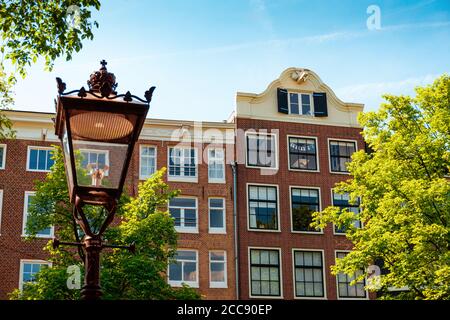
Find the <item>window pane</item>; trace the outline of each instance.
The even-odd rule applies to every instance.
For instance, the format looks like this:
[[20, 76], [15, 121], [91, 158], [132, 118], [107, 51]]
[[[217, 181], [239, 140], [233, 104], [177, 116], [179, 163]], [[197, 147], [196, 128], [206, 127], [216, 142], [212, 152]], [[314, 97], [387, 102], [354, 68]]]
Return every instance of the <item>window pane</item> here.
[[254, 295], [261, 295], [261, 289], [260, 282], [258, 281], [252, 281], [252, 288], [251, 288], [253, 296]]
[[196, 260], [196, 256], [197, 256], [195, 251], [192, 251], [178, 250], [176, 255], [176, 259], [179, 260]]
[[260, 251], [261, 264], [269, 264], [269, 251]]
[[196, 267], [196, 263], [194, 262], [184, 262], [183, 276], [184, 280], [185, 281], [196, 281], [197, 274]]
[[185, 227], [196, 227], [197, 223], [196, 218], [196, 210], [194, 209], [185, 209], [184, 212], [185, 223]]
[[4, 147], [2, 146], [0, 146], [0, 168], [3, 168], [4, 164], [3, 163]]
[[169, 266], [169, 280], [174, 281], [182, 281], [182, 267], [181, 263], [171, 263]]
[[175, 226], [181, 226], [181, 210], [176, 208], [170, 208], [169, 211], [171, 215], [174, 219]]
[[218, 263], [216, 262], [212, 262], [211, 265], [211, 281], [216, 282], [224, 282], [225, 280], [225, 267], [223, 262]]
[[261, 281], [261, 294], [264, 295], [270, 295], [270, 282], [268, 281]]
[[279, 284], [280, 283], [276, 282], [271, 281], [270, 284], [270, 294], [273, 295], [279, 295], [280, 293]]
[[37, 165], [38, 161], [38, 150], [34, 149], [31, 149], [30, 151], [29, 168], [34, 170], [38, 169]]
[[223, 210], [219, 210], [211, 209], [210, 212], [210, 227], [215, 228], [222, 228], [224, 227]]
[[47, 150], [38, 150], [38, 169], [41, 170], [46, 170], [47, 156]]
[[260, 264], [260, 251], [258, 250], [251, 250], [251, 263], [254, 264]]
[[270, 280], [273, 281], [278, 281], [279, 279], [279, 275], [278, 271], [279, 272], [278, 268], [270, 268]]
[[211, 256], [211, 260], [216, 261], [224, 261], [225, 259], [225, 253], [223, 252], [214, 251], [216, 252], [211, 252], [210, 255]]
[[225, 207], [224, 206], [224, 199], [212, 198], [210, 200], [209, 198], [210, 207], [221, 208]]
[[313, 255], [313, 265], [316, 266], [322, 266], [322, 253], [320, 252], [314, 252]]
[[251, 270], [251, 279], [254, 280], [259, 280], [261, 279], [260, 274], [260, 268], [258, 267], [252, 267]]
[[169, 205], [169, 206], [174, 207], [184, 207], [195, 208], [196, 206], [196, 200], [191, 198], [174, 198], [170, 200]]

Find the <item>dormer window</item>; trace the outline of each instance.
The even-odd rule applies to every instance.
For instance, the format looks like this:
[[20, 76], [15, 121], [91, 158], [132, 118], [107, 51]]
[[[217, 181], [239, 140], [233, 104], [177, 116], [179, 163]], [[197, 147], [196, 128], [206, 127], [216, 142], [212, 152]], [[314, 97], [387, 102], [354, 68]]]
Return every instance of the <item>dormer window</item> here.
[[294, 93], [290, 92], [289, 95], [289, 112], [290, 114], [301, 115], [313, 115], [312, 101], [311, 94], [299, 93]]
[[327, 117], [328, 115], [327, 97], [325, 92], [303, 93], [292, 92], [288, 92], [288, 89], [281, 88], [277, 88], [277, 97], [278, 111], [279, 113], [297, 115], [305, 115], [317, 117]]

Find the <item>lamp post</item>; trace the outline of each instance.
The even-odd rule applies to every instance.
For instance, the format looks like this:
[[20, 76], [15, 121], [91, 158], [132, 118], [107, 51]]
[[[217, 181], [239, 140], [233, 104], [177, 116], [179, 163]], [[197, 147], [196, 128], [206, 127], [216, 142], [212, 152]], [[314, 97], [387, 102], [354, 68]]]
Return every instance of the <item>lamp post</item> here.
[[[81, 243], [65, 243], [54, 240], [54, 247], [61, 244], [81, 246], [85, 252], [85, 280], [82, 292], [82, 298], [88, 300], [99, 299], [102, 294], [99, 281], [100, 265], [100, 253], [103, 248], [108, 247], [124, 248], [121, 246], [111, 246], [104, 243], [102, 237], [105, 231], [114, 218], [118, 201], [123, 189], [129, 165], [135, 145], [143, 126], [155, 86], [144, 93], [145, 100], [133, 95], [129, 91], [124, 94], [118, 94], [115, 90], [117, 86], [115, 75], [107, 71], [106, 61], [102, 59], [100, 70], [92, 73], [88, 82], [89, 90], [83, 88], [65, 93], [66, 85], [60, 78], [56, 78], [58, 86], [58, 96], [56, 102], [56, 110], [55, 132], [61, 141], [63, 152], [70, 200], [74, 207], [73, 214], [75, 220], [85, 234]], [[88, 218], [83, 210], [84, 205], [100, 206], [106, 209], [107, 215], [98, 232], [94, 232]], [[134, 250], [134, 245], [128, 249]]]

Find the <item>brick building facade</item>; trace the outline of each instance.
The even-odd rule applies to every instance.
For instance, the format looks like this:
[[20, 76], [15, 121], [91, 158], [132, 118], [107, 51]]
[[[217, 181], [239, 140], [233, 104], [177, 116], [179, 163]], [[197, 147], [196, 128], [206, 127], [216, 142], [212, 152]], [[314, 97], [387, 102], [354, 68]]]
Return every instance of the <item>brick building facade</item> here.
[[[365, 146], [355, 117], [363, 109], [362, 105], [342, 102], [311, 70], [290, 68], [286, 70], [261, 94], [238, 93], [235, 111], [228, 121], [198, 123], [190, 121], [147, 119], [132, 158], [126, 187], [131, 194], [136, 194], [138, 183], [162, 167], [167, 167], [166, 181], [171, 188], [181, 190], [180, 195], [168, 205], [179, 235], [177, 263], [168, 266], [168, 282], [175, 286], [185, 283], [197, 288], [206, 299], [299, 298], [318, 299], [366, 299], [370, 297], [359, 285], [350, 287], [348, 277], [334, 277], [328, 270], [338, 256], [352, 249], [351, 243], [331, 225], [320, 231], [308, 230], [309, 214], [333, 204], [358, 209], [343, 198], [333, 195], [331, 188], [338, 182], [349, 178], [344, 167], [350, 153]], [[52, 230], [32, 242], [23, 240], [23, 227], [26, 216], [26, 200], [32, 193], [34, 179], [44, 179], [49, 164], [44, 159], [46, 151], [29, 151], [37, 147], [47, 147], [59, 143], [53, 132], [52, 114], [16, 111], [9, 111], [5, 113], [13, 122], [18, 135], [16, 140], [0, 141], [0, 147], [5, 158], [0, 164], [0, 246], [6, 251], [0, 258], [0, 299], [6, 299], [8, 293], [30, 279], [47, 257], [41, 249], [53, 235]], [[106, 162], [109, 156], [97, 151], [88, 152], [86, 156], [95, 158], [97, 162]], [[235, 200], [233, 194], [234, 176], [237, 188]], [[231, 163], [236, 163], [236, 177], [233, 174]], [[237, 229], [234, 224], [234, 209], [236, 209]]]

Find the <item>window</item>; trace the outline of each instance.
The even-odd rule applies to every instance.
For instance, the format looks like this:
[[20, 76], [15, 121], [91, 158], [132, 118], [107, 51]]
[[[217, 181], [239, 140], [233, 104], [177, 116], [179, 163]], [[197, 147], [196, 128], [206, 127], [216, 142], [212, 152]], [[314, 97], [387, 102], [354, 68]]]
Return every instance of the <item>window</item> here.
[[225, 150], [216, 148], [217, 149], [209, 149], [208, 152], [208, 178], [209, 182], [225, 182], [225, 170], [224, 155], [224, 151]]
[[279, 250], [250, 249], [250, 270], [251, 292], [251, 296], [281, 296], [280, 279], [280, 273]]
[[312, 220], [312, 213], [320, 210], [319, 189], [299, 188], [291, 188], [291, 204], [293, 231], [308, 232], [321, 232], [310, 226]]
[[105, 168], [105, 175], [108, 175], [109, 167], [109, 154], [108, 150], [91, 150], [83, 149], [85, 150], [80, 150], [82, 156], [82, 160], [81, 163], [82, 167], [88, 169], [101, 168]]
[[189, 180], [195, 180], [197, 177], [197, 162], [196, 149], [192, 148], [172, 147], [174, 148], [169, 148], [169, 177], [186, 178]]
[[289, 93], [289, 109], [291, 114], [304, 115], [311, 115], [313, 114], [312, 110], [311, 95], [309, 94], [293, 93]]
[[0, 169], [5, 169], [6, 157], [6, 144], [0, 144]]
[[[26, 226], [28, 217], [28, 210], [32, 202], [33, 197], [35, 196], [35, 192], [25, 192], [24, 210], [23, 225], [22, 236], [27, 236], [26, 230]], [[36, 237], [49, 238], [53, 237], [53, 227], [43, 229], [36, 234]]]
[[340, 172], [344, 173], [348, 172], [347, 167], [347, 163], [351, 161], [351, 156], [356, 150], [356, 142], [341, 141], [329, 140], [330, 156], [330, 163], [332, 172]]
[[294, 251], [295, 292], [296, 297], [314, 297], [316, 298], [325, 297], [324, 290], [324, 273], [322, 253], [321, 251]]
[[51, 265], [49, 262], [38, 260], [21, 260], [20, 271], [20, 280], [19, 287], [22, 291], [24, 284], [29, 283], [31, 283], [35, 281], [35, 276], [41, 269], [45, 267], [49, 267]]
[[317, 160], [317, 146], [316, 139], [312, 138], [305, 138], [289, 137], [289, 169], [301, 170], [318, 171]]
[[209, 198], [209, 233], [226, 233], [225, 220], [225, 199], [221, 198]]
[[169, 200], [169, 211], [172, 217], [174, 218], [175, 228], [178, 232], [196, 233], [198, 232], [197, 213], [197, 199], [193, 198], [184, 198], [180, 197]]
[[156, 147], [146, 146], [141, 145], [140, 148], [140, 167], [139, 176], [141, 180], [143, 180], [147, 179], [153, 175], [153, 174], [156, 170]]
[[182, 286], [183, 283], [188, 285], [192, 287], [199, 287], [198, 278], [198, 255], [197, 251], [183, 250], [177, 250], [174, 260], [169, 266], [169, 284], [173, 286]]
[[227, 272], [226, 255], [226, 251], [210, 251], [209, 255], [210, 261], [210, 288], [227, 288]]
[[[365, 279], [357, 281], [355, 285], [350, 285], [351, 282], [361, 275], [364, 272], [361, 270], [356, 273], [352, 276], [349, 276], [343, 273], [339, 273], [337, 276], [338, 290], [338, 298], [366, 298]], [[349, 253], [345, 252], [336, 252], [336, 258], [339, 259], [343, 258]]]
[[[346, 209], [349, 211], [354, 213], [355, 215], [359, 214], [360, 210], [360, 202], [358, 197], [357, 203], [353, 204], [350, 204], [349, 199], [349, 194], [347, 193], [343, 194], [339, 194], [332, 191], [333, 199], [333, 206], [339, 207], [341, 210]], [[345, 234], [346, 230], [345, 228], [339, 228], [335, 226], [335, 233], [340, 234]], [[362, 227], [361, 221], [359, 220], [355, 220], [354, 225], [357, 229]]]
[[51, 158], [52, 154], [53, 148], [45, 147], [28, 147], [27, 166], [27, 171], [41, 171], [46, 172], [50, 171], [51, 167], [53, 166], [54, 160]]
[[249, 213], [249, 229], [272, 230], [278, 230], [278, 215], [277, 192], [277, 187], [267, 186], [262, 186], [248, 185]]
[[254, 167], [276, 168], [276, 148], [275, 135], [271, 134], [255, 134], [247, 134], [246, 140], [247, 142], [247, 166]]

